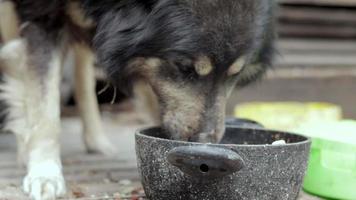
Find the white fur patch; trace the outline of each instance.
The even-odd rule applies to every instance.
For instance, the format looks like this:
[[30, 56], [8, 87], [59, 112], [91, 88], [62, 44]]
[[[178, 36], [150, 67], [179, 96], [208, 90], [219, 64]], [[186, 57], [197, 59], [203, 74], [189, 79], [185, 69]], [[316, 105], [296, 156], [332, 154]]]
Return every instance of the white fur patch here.
[[29, 166], [29, 170], [27, 175], [25, 178], [23, 183], [24, 191], [30, 195], [30, 197], [36, 200], [51, 200], [56, 197], [63, 196], [66, 192], [65, 181], [62, 174], [62, 170], [60, 162], [48, 161], [42, 162], [37, 162]]
[[[0, 90], [2, 91], [0, 96], [1, 100], [6, 101], [9, 107], [8, 110], [2, 111], [7, 113], [9, 121], [5, 124], [5, 128], [19, 134], [26, 132], [26, 121], [24, 116], [26, 116], [25, 111], [24, 97], [26, 96], [26, 85], [22, 79], [25, 75], [25, 69], [27, 61], [26, 46], [24, 40], [14, 40], [2, 46], [4, 47], [0, 49], [0, 65], [4, 73], [3, 76], [4, 83], [0, 85]], [[28, 138], [24, 137], [21, 141], [25, 142]]]
[[27, 66], [27, 60], [26, 43], [25, 41], [20, 39], [15, 39], [17, 40], [12, 40], [4, 45], [0, 50], [0, 66], [2, 71], [7, 74], [18, 78], [24, 75], [26, 66]]
[[63, 176], [61, 171], [60, 152], [58, 137], [60, 130], [60, 100], [59, 89], [61, 60], [59, 52], [53, 51], [52, 58], [48, 64], [48, 71], [45, 77], [41, 77], [35, 70], [36, 66], [30, 66], [25, 40], [13, 40], [6, 44], [0, 51], [0, 64], [3, 69], [4, 75], [4, 83], [0, 85], [1, 93], [0, 98], [8, 104], [8, 120], [5, 127], [16, 134], [19, 147], [19, 155], [27, 165], [28, 169], [28, 173], [24, 181], [24, 189], [36, 200], [42, 200], [53, 199], [65, 193], [65, 188]]

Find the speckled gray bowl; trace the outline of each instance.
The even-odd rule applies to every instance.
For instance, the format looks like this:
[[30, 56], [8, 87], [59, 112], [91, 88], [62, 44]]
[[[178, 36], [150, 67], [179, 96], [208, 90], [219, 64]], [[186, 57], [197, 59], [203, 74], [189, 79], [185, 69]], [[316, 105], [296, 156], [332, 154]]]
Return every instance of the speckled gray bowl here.
[[[301, 188], [307, 164], [311, 140], [302, 136], [280, 132], [260, 129], [251, 129], [235, 127], [228, 127], [221, 144], [206, 144], [175, 141], [164, 139], [159, 128], [150, 128], [136, 132], [136, 149], [139, 169], [146, 194], [150, 200], [292, 200], [296, 199]], [[270, 145], [273, 141], [284, 139], [289, 144], [283, 145]]]

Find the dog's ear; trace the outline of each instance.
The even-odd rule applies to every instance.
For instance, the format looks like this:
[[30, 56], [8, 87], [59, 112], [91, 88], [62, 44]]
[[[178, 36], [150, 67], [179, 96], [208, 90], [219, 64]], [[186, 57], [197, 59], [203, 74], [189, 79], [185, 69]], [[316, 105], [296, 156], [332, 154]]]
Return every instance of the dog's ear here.
[[237, 87], [243, 87], [249, 84], [250, 83], [260, 80], [263, 76], [267, 70], [273, 67], [274, 54], [275, 50], [274, 45], [274, 40], [273, 38], [269, 38], [263, 43], [265, 43], [263, 47], [256, 54], [254, 59], [251, 64], [246, 65], [241, 71], [239, 75], [239, 78], [237, 83]]
[[275, 42], [277, 35], [275, 28], [274, 8], [273, 7], [268, 11], [268, 16], [269, 16], [264, 25], [264, 32], [262, 36], [263, 42], [262, 40], [261, 46], [254, 56], [252, 60], [249, 65], [248, 65], [241, 71], [239, 75], [239, 79], [236, 85], [239, 87], [245, 86], [252, 82], [259, 80], [265, 73], [268, 69], [273, 67], [274, 56], [276, 53]]
[[177, 1], [153, 0], [146, 1], [142, 0], [132, 0], [128, 1], [122, 0], [127, 3], [123, 6], [109, 9], [102, 13], [98, 20], [97, 31], [94, 40], [94, 45], [97, 50], [98, 59], [100, 63], [106, 70], [117, 86], [124, 89], [129, 83], [125, 80], [132, 80], [132, 77], [128, 78], [126, 71], [135, 71], [124, 69], [128, 67], [136, 67], [128, 64], [137, 58], [160, 58], [164, 60], [173, 52], [183, 52], [189, 55], [193, 55], [199, 45], [195, 44], [199, 39], [199, 31], [192, 16], [190, 15], [188, 10], [178, 5]]
[[[96, 50], [99, 62], [106, 70], [110, 80], [114, 85], [118, 86], [121, 91], [129, 95], [130, 95], [132, 86], [131, 78], [133, 69], [127, 69], [137, 66], [129, 63], [137, 50], [137, 47], [148, 33], [144, 24], [150, 12], [144, 4], [130, 4], [117, 9], [108, 9], [104, 12], [99, 14], [100, 18], [98, 19], [97, 32], [94, 39], [94, 45]], [[98, 16], [99, 11], [96, 11], [96, 18]]]

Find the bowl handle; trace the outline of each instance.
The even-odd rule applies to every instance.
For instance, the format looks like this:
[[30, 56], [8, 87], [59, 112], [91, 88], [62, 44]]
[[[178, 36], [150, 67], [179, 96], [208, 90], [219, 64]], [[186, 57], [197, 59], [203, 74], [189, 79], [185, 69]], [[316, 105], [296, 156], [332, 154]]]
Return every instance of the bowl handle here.
[[177, 147], [171, 150], [168, 154], [167, 159], [170, 164], [177, 167], [184, 173], [190, 176], [207, 179], [211, 179], [220, 178], [232, 174], [241, 170], [245, 166], [245, 162], [243, 160], [236, 152], [229, 149], [204, 145], [198, 146], [187, 146]]

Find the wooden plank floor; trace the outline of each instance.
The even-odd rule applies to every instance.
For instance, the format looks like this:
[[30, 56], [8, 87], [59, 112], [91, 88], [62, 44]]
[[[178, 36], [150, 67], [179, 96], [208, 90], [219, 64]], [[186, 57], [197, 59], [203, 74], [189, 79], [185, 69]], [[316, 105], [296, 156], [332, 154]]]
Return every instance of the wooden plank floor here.
[[331, 6], [352, 7], [356, 7], [356, 0], [277, 0], [281, 3], [287, 4], [291, 4], [298, 5], [298, 4], [305, 5], [310, 5], [327, 6]]
[[[134, 131], [140, 126], [134, 125], [117, 125], [109, 119], [105, 119], [105, 127], [111, 140], [115, 142], [119, 152], [117, 157], [111, 158], [99, 155], [91, 155], [84, 153], [84, 147], [81, 141], [80, 132], [80, 124], [77, 118], [68, 118], [63, 120], [62, 126], [63, 132], [61, 136], [62, 150], [62, 159], [64, 167], [64, 173], [68, 188], [68, 195], [65, 199], [109, 199], [120, 193], [123, 200], [125, 196], [131, 196], [131, 191], [139, 187], [139, 178], [136, 165], [134, 147]], [[22, 192], [20, 188], [23, 176], [25, 175], [25, 170], [17, 164], [16, 157], [15, 139], [13, 135], [9, 134], [0, 134], [0, 200], [28, 200]]]
[[[117, 123], [118, 120], [114, 120], [105, 116], [104, 121], [106, 130], [109, 134], [110, 139], [115, 142], [119, 152], [117, 157], [113, 158], [109, 158], [99, 155], [91, 155], [84, 153], [84, 148], [80, 136], [80, 126], [79, 119], [75, 118], [66, 118], [62, 120], [62, 126], [63, 132], [61, 136], [62, 152], [62, 159], [64, 167], [64, 173], [68, 188], [68, 194], [64, 199], [78, 199], [82, 200], [111, 199], [127, 199], [140, 199], [131, 197], [131, 190], [139, 190], [140, 187], [135, 158], [134, 145], [134, 131], [141, 126], [134, 124], [129, 124], [125, 122]], [[22, 179], [25, 174], [25, 170], [17, 165], [16, 156], [15, 137], [10, 134], [0, 134], [0, 200], [29, 200], [21, 191], [21, 185]], [[302, 193], [299, 200], [316, 200], [318, 199]]]

